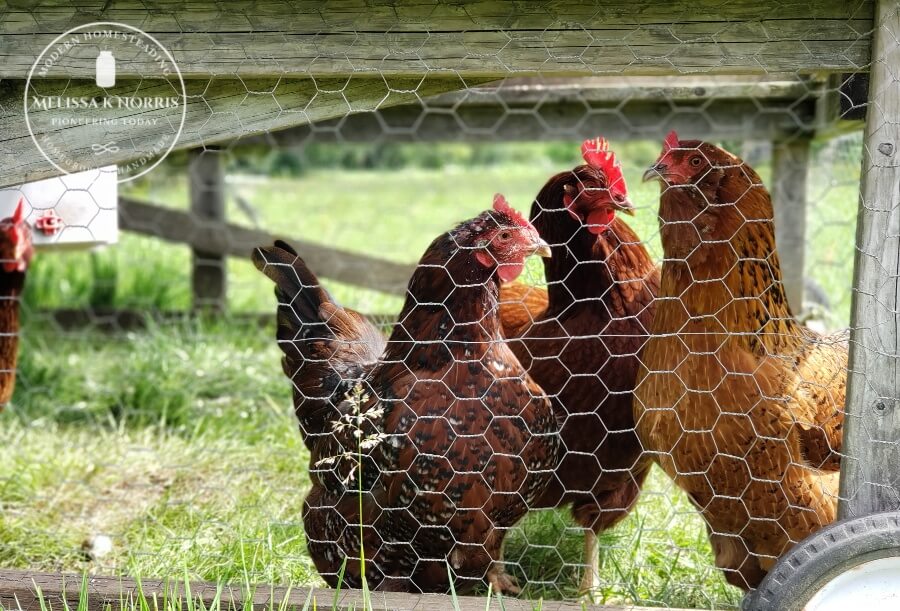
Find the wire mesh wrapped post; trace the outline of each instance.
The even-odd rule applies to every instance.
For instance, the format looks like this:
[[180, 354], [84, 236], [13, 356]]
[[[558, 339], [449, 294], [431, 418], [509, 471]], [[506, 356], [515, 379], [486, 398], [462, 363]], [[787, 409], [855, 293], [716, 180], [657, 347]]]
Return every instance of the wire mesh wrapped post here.
[[842, 468], [840, 516], [849, 517], [900, 508], [899, 482], [896, 467], [900, 458], [900, 420], [896, 413], [900, 406], [900, 254], [900, 100], [897, 94], [897, 68], [900, 64], [900, 9], [895, 1], [879, 0], [876, 9], [870, 87], [862, 165], [861, 195], [859, 204], [850, 361]]

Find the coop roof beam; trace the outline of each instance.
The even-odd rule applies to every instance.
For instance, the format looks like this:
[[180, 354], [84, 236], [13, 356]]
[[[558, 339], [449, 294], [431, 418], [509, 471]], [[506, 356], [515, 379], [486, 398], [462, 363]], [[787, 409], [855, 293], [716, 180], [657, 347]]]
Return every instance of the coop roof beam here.
[[381, 110], [376, 113], [362, 113], [256, 137], [242, 138], [235, 145], [298, 145], [310, 140], [359, 142], [364, 141], [523, 141], [577, 139], [596, 133], [613, 139], [658, 138], [671, 128], [688, 137], [772, 139], [801, 132], [812, 133], [837, 119], [820, 111], [821, 102], [837, 91], [838, 83], [806, 78], [779, 79], [731, 76], [713, 79], [692, 77], [646, 78], [642, 77], [557, 79], [553, 78], [518, 78], [487, 84], [462, 91], [454, 91]]
[[[574, 1], [513, 3], [500, 1], [442, 4], [414, 1], [379, 4], [356, 0], [334, 3], [263, 0], [228, 9], [185, 1], [158, 2], [97, 0], [72, 3], [51, 2], [32, 8], [9, 8], [0, 19], [0, 78], [24, 78], [35, 58], [54, 37], [74, 26], [93, 21], [120, 21], [142, 27], [170, 50], [185, 77], [205, 79], [211, 76], [252, 77], [307, 74], [322, 77], [363, 73], [411, 76], [437, 72], [469, 77], [496, 77], [532, 73], [567, 75], [780, 74], [862, 71], [869, 63], [873, 0], [822, 0], [815, 2], [658, 2], [650, 0], [615, 0], [598, 5]], [[139, 58], [121, 58], [117, 70], [123, 77], [153, 74], [153, 66]], [[53, 66], [60, 77], [91, 77], [89, 67], [78, 70], [68, 61]]]

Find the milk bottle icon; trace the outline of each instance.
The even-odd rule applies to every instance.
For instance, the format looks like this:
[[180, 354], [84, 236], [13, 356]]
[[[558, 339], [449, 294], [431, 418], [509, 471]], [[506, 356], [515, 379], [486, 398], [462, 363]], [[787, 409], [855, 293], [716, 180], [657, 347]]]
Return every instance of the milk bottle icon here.
[[115, 59], [111, 51], [101, 51], [96, 60], [96, 86], [104, 88], [112, 87], [115, 85], [116, 71]]

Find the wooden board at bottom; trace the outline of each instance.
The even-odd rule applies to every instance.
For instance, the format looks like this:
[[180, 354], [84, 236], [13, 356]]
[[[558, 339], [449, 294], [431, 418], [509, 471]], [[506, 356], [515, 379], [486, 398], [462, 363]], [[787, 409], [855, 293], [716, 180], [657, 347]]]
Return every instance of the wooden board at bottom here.
[[[75, 574], [60, 574], [11, 570], [0, 570], [0, 608], [25, 611], [39, 611], [41, 607], [36, 591], [40, 589], [45, 601], [55, 609], [61, 608], [63, 599], [67, 600], [70, 608], [77, 608], [83, 576]], [[448, 595], [372, 592], [371, 597], [371, 611], [449, 611], [458, 608], [463, 611], [485, 611], [486, 599], [477, 597], [458, 597], [456, 605]], [[252, 597], [253, 608], [270, 609], [302, 609], [308, 600], [316, 599], [318, 608], [330, 609], [335, 598], [335, 591], [323, 588], [288, 588], [281, 586], [260, 585], [255, 587]], [[127, 578], [87, 576], [87, 611], [120, 610], [120, 601], [137, 600], [139, 590], [136, 581]], [[597, 606], [574, 602], [545, 601], [539, 602], [504, 597], [502, 607], [507, 611], [532, 611], [539, 608], [543, 611], [643, 611], [649, 608], [629, 606]], [[192, 582], [189, 589], [193, 597], [202, 601], [208, 606], [220, 591], [221, 609], [242, 608], [246, 596], [239, 586], [219, 586], [204, 582]], [[141, 580], [140, 591], [152, 606], [154, 594], [161, 605], [163, 596], [184, 596], [184, 579], [167, 581]], [[360, 590], [345, 590], [338, 593], [336, 609], [363, 609], [363, 596]], [[490, 610], [501, 610], [501, 605], [498, 598], [490, 604]]]

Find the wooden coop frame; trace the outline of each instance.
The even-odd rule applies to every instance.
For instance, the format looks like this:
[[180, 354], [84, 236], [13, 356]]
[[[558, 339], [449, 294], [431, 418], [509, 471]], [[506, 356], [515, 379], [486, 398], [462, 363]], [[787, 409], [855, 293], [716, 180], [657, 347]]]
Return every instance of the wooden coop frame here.
[[[597, 6], [575, 1], [434, 3], [406, 0], [389, 3], [260, 0], [217, 11], [185, 0], [52, 1], [33, 8], [28, 1], [9, 0], [0, 9], [0, 188], [56, 175], [32, 144], [22, 115], [25, 76], [47, 42], [69, 28], [98, 20], [131, 23], [156, 36], [173, 54], [186, 81], [189, 97], [186, 123], [177, 148], [200, 150], [274, 142], [299, 143], [315, 128], [318, 137], [424, 139], [478, 139], [487, 133], [509, 139], [534, 139], [548, 132], [523, 113], [500, 125], [490, 123], [499, 111], [541, 103], [543, 120], [563, 122], [584, 111], [583, 98], [599, 111], [571, 127], [572, 139], [600, 131], [611, 138], [644, 133], [657, 139], [664, 132], [659, 116], [667, 97], [706, 108], [708, 116], [762, 106], [749, 125], [738, 120], [700, 127], [701, 113], [675, 112], [664, 128], [716, 137], [740, 134], [774, 142], [773, 187], [779, 232], [778, 243], [792, 302], [801, 296], [805, 215], [803, 181], [780, 179], [805, 175], [811, 139], [860, 126], [840, 120], [849, 105], [865, 111], [865, 133], [852, 314], [851, 354], [845, 439], [848, 457], [842, 466], [840, 515], [855, 516], [900, 508], [900, 485], [896, 471], [899, 435], [900, 361], [900, 214], [900, 98], [894, 78], [900, 63], [900, 10], [895, 0], [854, 0], [658, 3], [647, 0], [616, 0]], [[192, 188], [190, 214], [120, 198], [120, 228], [190, 245], [194, 256], [193, 284], [196, 306], [222, 308], [225, 295], [224, 256], [246, 256], [252, 247], [271, 240], [270, 234], [225, 223], [221, 185], [223, 174], [220, 154], [192, 155]], [[321, 275], [365, 287], [402, 292], [411, 267], [293, 239]], [[10, 604], [12, 592], [24, 609], [37, 606], [27, 593], [30, 578], [16, 571], [0, 571], [0, 604]], [[64, 577], [33, 574], [46, 594], [62, 596]], [[839, 87], [848, 74], [868, 73], [868, 103], [855, 87]], [[119, 78], [138, 78], [150, 69], [139, 61], [119, 65]], [[90, 150], [90, 137], [77, 126], [68, 135], [75, 151]], [[473, 120], [468, 129], [452, 124], [448, 107]], [[59, 79], [83, 76], [55, 66]], [[152, 127], [143, 127], [136, 138], [154, 138]], [[127, 148], [110, 160], [129, 162]], [[417, 598], [394, 607], [412, 609]], [[101, 587], [90, 605], [99, 609]], [[499, 87], [491, 84], [515, 76]]]

